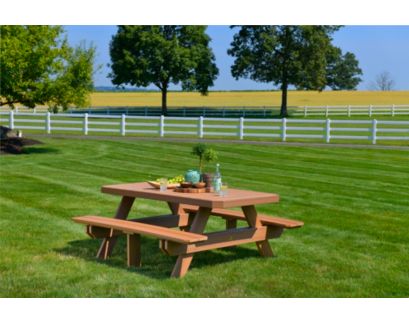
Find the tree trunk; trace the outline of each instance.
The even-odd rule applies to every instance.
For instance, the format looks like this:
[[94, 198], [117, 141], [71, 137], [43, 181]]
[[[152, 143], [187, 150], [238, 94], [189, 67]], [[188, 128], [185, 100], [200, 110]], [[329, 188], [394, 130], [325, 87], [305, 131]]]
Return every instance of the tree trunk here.
[[283, 82], [281, 87], [282, 91], [282, 98], [280, 114], [281, 117], [286, 117], [288, 116], [287, 105], [287, 96], [288, 84], [285, 82]]
[[163, 86], [161, 90], [162, 94], [162, 115], [168, 116], [167, 103], [167, 86]]

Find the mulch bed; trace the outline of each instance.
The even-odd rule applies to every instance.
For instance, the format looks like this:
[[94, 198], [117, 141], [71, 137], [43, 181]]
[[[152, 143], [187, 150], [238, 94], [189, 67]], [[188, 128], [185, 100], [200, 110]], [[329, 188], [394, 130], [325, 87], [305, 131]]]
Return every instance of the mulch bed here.
[[14, 136], [10, 136], [10, 134], [13, 135], [11, 130], [3, 126], [1, 127], [2, 137], [0, 140], [0, 154], [19, 154], [24, 153], [24, 147], [33, 145], [42, 144], [42, 142], [37, 140], [26, 138]]

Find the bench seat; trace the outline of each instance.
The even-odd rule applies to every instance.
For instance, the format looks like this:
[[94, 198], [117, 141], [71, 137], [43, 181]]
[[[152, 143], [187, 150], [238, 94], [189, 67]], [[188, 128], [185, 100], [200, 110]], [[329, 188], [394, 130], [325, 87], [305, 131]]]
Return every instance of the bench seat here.
[[207, 240], [207, 236], [199, 234], [188, 232], [175, 230], [168, 228], [137, 222], [119, 219], [88, 215], [86, 216], [74, 217], [73, 221], [90, 226], [93, 226], [111, 229], [116, 231], [120, 231], [128, 235], [131, 234], [138, 234], [150, 236], [165, 240], [186, 244], [188, 244]]
[[[262, 225], [269, 226], [276, 226], [281, 227], [286, 229], [290, 229], [302, 227], [305, 224], [301, 221], [299, 221], [285, 218], [275, 217], [267, 215], [259, 214], [260, 222], [261, 220]], [[228, 209], [215, 208], [211, 210], [213, 215], [222, 217], [226, 219], [235, 220], [246, 220], [245, 215], [241, 211]], [[195, 214], [198, 210], [197, 206], [183, 204], [182, 207], [186, 212]]]

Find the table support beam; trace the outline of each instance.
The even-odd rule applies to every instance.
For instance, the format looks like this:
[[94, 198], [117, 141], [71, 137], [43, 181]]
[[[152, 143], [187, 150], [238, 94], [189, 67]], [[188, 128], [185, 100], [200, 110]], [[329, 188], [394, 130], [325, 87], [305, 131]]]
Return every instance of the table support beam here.
[[[201, 234], [204, 230], [208, 220], [211, 213], [211, 208], [200, 207], [192, 222], [191, 227], [189, 231], [195, 233]], [[184, 276], [187, 272], [193, 258], [193, 255], [187, 254], [182, 254], [177, 257], [176, 263], [171, 274], [171, 277], [175, 277], [179, 278]]]
[[[254, 227], [256, 228], [261, 226], [262, 225], [259, 218], [258, 218], [256, 209], [254, 205], [250, 205], [252, 206], [243, 206], [242, 209], [248, 223], [250, 227]], [[263, 257], [271, 257], [273, 256], [273, 252], [267, 238], [265, 240], [256, 242], [256, 245], [260, 255]]]
[[[175, 255], [194, 254], [194, 253], [234, 246], [251, 242], [257, 242], [255, 243], [266, 241], [268, 244], [268, 239], [277, 238], [282, 234], [284, 228], [278, 227], [266, 227], [265, 226], [258, 228], [242, 228], [229, 230], [227, 231], [215, 232], [206, 234], [209, 238], [205, 241], [187, 245], [170, 241], [162, 241], [160, 245], [162, 251], [169, 255]], [[263, 249], [261, 251], [266, 252], [265, 255], [268, 255], [268, 249]], [[263, 243], [260, 247], [264, 247]]]
[[[106, 238], [102, 241], [101, 245], [97, 254], [97, 258], [105, 260], [106, 259], [110, 256], [111, 256], [113, 248], [115, 245], [117, 241], [118, 236], [113, 236]], [[135, 197], [133, 197], [123, 196], [121, 200], [120, 204], [116, 212], [116, 214], [114, 218], [119, 219], [127, 219], [129, 213], [135, 200]]]
[[140, 235], [138, 234], [128, 234], [127, 237], [127, 263], [128, 267], [141, 267], [141, 248]]

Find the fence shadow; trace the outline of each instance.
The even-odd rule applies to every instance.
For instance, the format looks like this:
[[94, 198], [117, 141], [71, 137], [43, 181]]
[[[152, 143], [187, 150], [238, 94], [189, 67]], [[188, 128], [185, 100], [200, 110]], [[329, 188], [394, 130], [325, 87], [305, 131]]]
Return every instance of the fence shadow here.
[[[53, 250], [66, 256], [73, 256], [93, 263], [97, 262], [104, 265], [137, 273], [155, 279], [167, 279], [169, 278], [177, 257], [175, 256], [167, 256], [160, 251], [158, 245], [158, 240], [149, 238], [142, 236], [142, 267], [138, 268], [128, 268], [126, 262], [127, 262], [126, 251], [126, 240], [124, 236], [120, 236], [111, 257], [107, 260], [100, 260], [95, 257], [99, 247], [101, 240], [88, 239], [76, 240], [69, 242], [67, 246], [63, 248]], [[258, 251], [254, 249], [248, 249], [237, 246], [195, 254], [191, 268], [198, 268], [226, 263], [230, 263], [234, 266], [234, 262], [242, 259], [254, 257], [259, 257]]]

